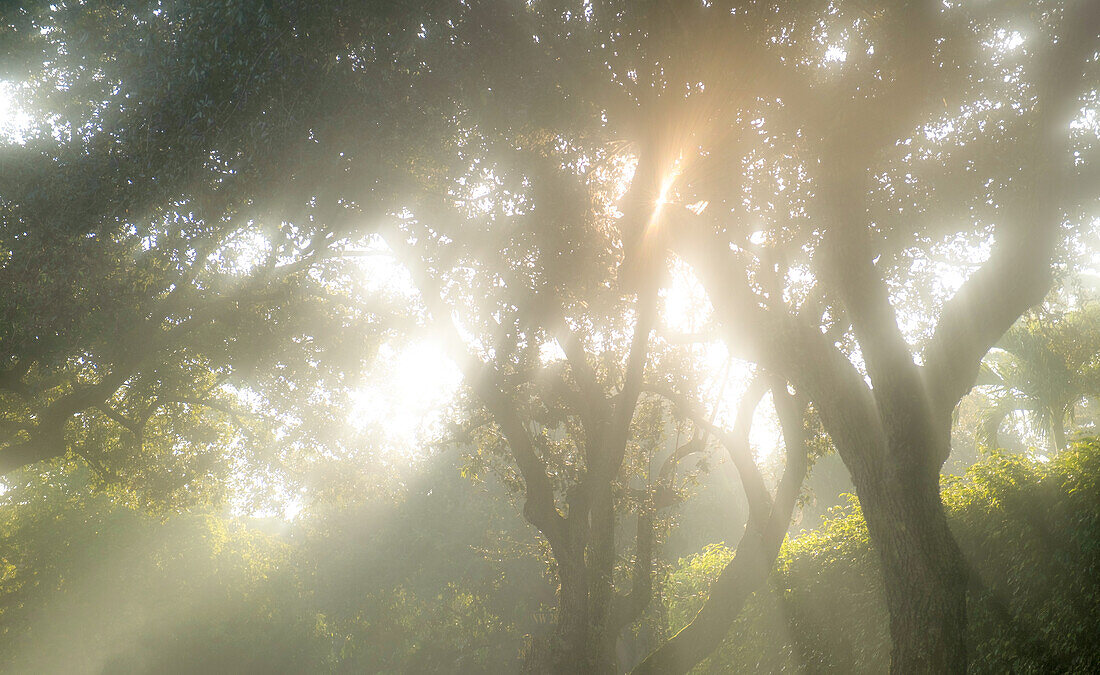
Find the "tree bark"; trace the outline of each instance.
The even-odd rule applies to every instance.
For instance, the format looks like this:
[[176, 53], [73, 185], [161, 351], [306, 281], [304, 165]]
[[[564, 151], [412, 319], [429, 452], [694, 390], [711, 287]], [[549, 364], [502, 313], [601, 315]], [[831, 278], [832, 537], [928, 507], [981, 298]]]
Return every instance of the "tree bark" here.
[[564, 675], [582, 672], [591, 672], [591, 664], [589, 660], [588, 591], [587, 573], [582, 554], [558, 559], [559, 571], [558, 615], [553, 633], [533, 643], [525, 657], [522, 671], [532, 675]]
[[607, 482], [599, 485], [594, 496], [590, 519], [590, 537], [588, 549], [589, 583], [588, 597], [589, 601], [588, 623], [589, 635], [589, 672], [602, 673], [617, 673], [616, 637], [617, 633], [612, 626], [612, 612], [614, 596], [613, 579], [615, 560], [615, 517], [611, 484]]
[[1066, 446], [1066, 437], [1064, 424], [1067, 416], [1064, 408], [1060, 406], [1052, 407], [1051, 414], [1052, 440], [1055, 452], [1060, 452], [1064, 450]]
[[893, 471], [882, 480], [856, 487], [872, 541], [876, 543], [881, 560], [892, 642], [891, 672], [896, 674], [937, 673], [965, 673], [967, 668], [966, 634], [967, 630], [966, 607], [967, 572], [965, 562], [949, 527], [940, 497], [938, 472]]

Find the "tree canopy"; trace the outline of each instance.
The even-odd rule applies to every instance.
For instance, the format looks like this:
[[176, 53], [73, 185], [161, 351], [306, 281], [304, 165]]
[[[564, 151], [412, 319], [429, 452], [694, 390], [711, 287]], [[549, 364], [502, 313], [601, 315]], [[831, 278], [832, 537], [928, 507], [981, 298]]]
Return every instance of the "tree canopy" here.
[[[960, 402], [978, 383], [996, 400], [984, 414], [994, 432], [1009, 409], [1031, 409], [1061, 451], [1067, 419], [1095, 387], [1094, 306], [1078, 299], [1058, 316], [1017, 322], [1069, 273], [1094, 262], [1100, 210], [1096, 163], [1100, 11], [1093, 2], [687, 2], [436, 0], [414, 6], [383, 2], [57, 0], [2, 10], [2, 94], [19, 113], [0, 149], [0, 470], [8, 489], [35, 501], [34, 485], [65, 484], [155, 513], [199, 509], [312, 513], [401, 490], [417, 449], [394, 448], [362, 388], [388, 385], [371, 370], [405, 344], [427, 341], [453, 361], [462, 381], [438, 447], [460, 446], [467, 477], [499, 480], [531, 527], [554, 589], [550, 624], [525, 646], [524, 668], [532, 672], [686, 672], [718, 648], [748, 599], [767, 583], [816, 458], [836, 453], [852, 483], [881, 571], [893, 672], [964, 672], [968, 666], [966, 594], [974, 575], [945, 511], [940, 486]], [[729, 468], [746, 527], [696, 616], [628, 655], [625, 637], [651, 618], [677, 508], [712, 460]], [[462, 590], [450, 598], [473, 613], [481, 600]]]

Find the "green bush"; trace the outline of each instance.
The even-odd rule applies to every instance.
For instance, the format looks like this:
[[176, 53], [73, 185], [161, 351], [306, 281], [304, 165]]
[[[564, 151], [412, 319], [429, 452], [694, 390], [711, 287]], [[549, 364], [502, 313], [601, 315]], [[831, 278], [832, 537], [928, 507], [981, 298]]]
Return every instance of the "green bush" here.
[[[961, 477], [944, 477], [943, 496], [954, 533], [977, 576], [968, 601], [971, 671], [978, 673], [1100, 673], [1100, 439], [1088, 439], [1046, 462], [1008, 453], [990, 453]], [[697, 672], [815, 672], [880, 673], [888, 670], [890, 642], [877, 553], [872, 549], [858, 505], [854, 499], [848, 507], [835, 510], [818, 529], [786, 543], [767, 589], [752, 598], [719, 649]], [[666, 594], [670, 627], [674, 632], [689, 621], [705, 598], [707, 587], [734, 553], [719, 544], [680, 562], [667, 579]]]
[[473, 493], [448, 456], [403, 495], [346, 505], [291, 522], [233, 518], [212, 508], [153, 515], [87, 488], [80, 473], [49, 479], [30, 477], [28, 484], [0, 493], [0, 673], [469, 673], [515, 671], [528, 621], [538, 606], [530, 581], [542, 585], [540, 559], [488, 559], [485, 551], [523, 526], [509, 503]]

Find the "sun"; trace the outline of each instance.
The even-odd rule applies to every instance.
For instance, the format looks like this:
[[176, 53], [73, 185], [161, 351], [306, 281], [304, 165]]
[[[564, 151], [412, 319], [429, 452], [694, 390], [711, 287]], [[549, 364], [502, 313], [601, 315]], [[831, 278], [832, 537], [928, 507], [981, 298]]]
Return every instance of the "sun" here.
[[33, 126], [34, 119], [22, 106], [19, 101], [16, 85], [10, 81], [0, 80], [0, 144], [26, 144], [27, 136]]
[[[360, 430], [374, 429], [380, 431], [386, 444], [400, 454], [415, 455], [426, 442], [438, 437], [447, 409], [456, 398], [462, 382], [461, 371], [448, 354], [440, 340], [430, 336], [412, 336], [406, 339], [388, 342], [380, 346], [370, 373], [363, 380], [364, 384], [353, 393], [353, 404], [348, 416], [348, 423]], [[386, 295], [404, 302], [415, 302], [420, 293], [407, 269], [401, 265], [381, 238], [375, 238], [366, 249], [356, 252], [366, 254], [354, 258], [359, 268], [359, 280], [366, 296]]]
[[385, 443], [401, 454], [415, 454], [426, 442], [440, 435], [447, 408], [454, 400], [462, 381], [462, 376], [458, 368], [446, 355], [436, 340], [422, 339], [399, 344], [386, 343], [379, 350], [373, 371], [365, 380], [366, 384], [354, 392], [348, 422], [358, 430], [381, 429]]
[[656, 210], [659, 211], [665, 205], [671, 202], [672, 189], [681, 172], [680, 164], [678, 161], [663, 179], [662, 179], [656, 201]]

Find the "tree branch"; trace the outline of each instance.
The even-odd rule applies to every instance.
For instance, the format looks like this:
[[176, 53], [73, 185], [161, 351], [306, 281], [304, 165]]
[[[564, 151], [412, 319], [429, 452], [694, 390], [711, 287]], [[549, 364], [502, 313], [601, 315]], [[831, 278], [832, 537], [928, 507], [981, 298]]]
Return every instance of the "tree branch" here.
[[545, 463], [538, 455], [522, 420], [516, 412], [516, 405], [507, 392], [507, 384], [492, 366], [481, 362], [467, 348], [444, 301], [440, 285], [427, 271], [422, 259], [404, 241], [400, 230], [390, 233], [383, 233], [386, 242], [409, 271], [436, 326], [444, 337], [445, 345], [462, 372], [467, 385], [471, 387], [499, 425], [525, 483], [526, 500], [523, 511], [526, 519], [538, 528], [548, 540], [560, 561], [565, 559], [570, 546], [565, 520], [556, 508], [554, 492]]
[[785, 378], [816, 404], [820, 415], [848, 466], [864, 466], [871, 472], [881, 459], [882, 429], [873, 398], [861, 375], [843, 353], [818, 329], [785, 312], [760, 307], [733, 252], [717, 236], [700, 231], [699, 225], [686, 217], [677, 227], [684, 235], [678, 238], [677, 251], [694, 269], [707, 288], [731, 352]]
[[752, 456], [748, 441], [753, 416], [768, 388], [767, 380], [757, 377], [751, 381], [739, 404], [733, 432], [728, 431], [712, 423], [698, 406], [671, 388], [660, 385], [650, 385], [646, 388], [660, 395], [673, 404], [682, 415], [692, 420], [698, 429], [715, 437], [725, 448], [741, 479], [749, 507], [750, 517], [761, 521], [770, 510], [772, 501], [763, 478]]
[[[786, 382], [779, 381], [772, 384], [773, 397], [780, 420], [787, 452], [787, 463], [774, 500], [769, 499], [770, 508], [764, 513], [750, 511], [746, 528], [733, 557], [715, 581], [703, 606], [690, 623], [646, 658], [631, 672], [635, 675], [664, 675], [687, 672], [713, 651], [724, 637], [749, 596], [765, 582], [774, 565], [807, 469], [807, 452], [800, 407], [786, 391]], [[738, 415], [747, 407], [744, 400]]]
[[1065, 128], [1084, 80], [1080, 77], [1086, 60], [1094, 51], [1100, 29], [1100, 3], [1081, 2], [1076, 15], [1064, 19], [1065, 33], [1040, 65], [1037, 78], [1039, 117], [1032, 164], [1028, 168], [1028, 189], [1017, 210], [997, 227], [995, 247], [989, 260], [975, 272], [945, 306], [932, 340], [925, 352], [926, 373], [937, 414], [949, 415], [959, 400], [974, 384], [982, 358], [1026, 309], [1041, 302], [1053, 281], [1051, 261], [1059, 236], [1065, 186], [1077, 173], [1065, 148]]

